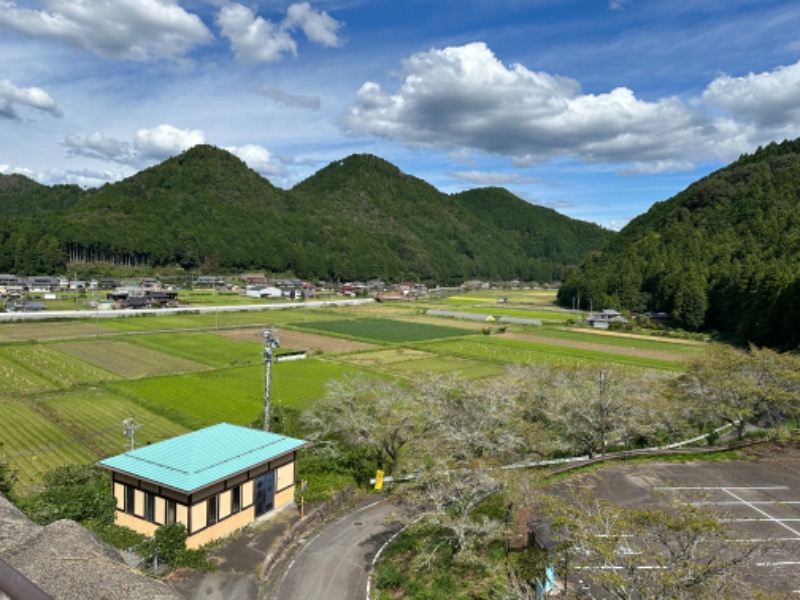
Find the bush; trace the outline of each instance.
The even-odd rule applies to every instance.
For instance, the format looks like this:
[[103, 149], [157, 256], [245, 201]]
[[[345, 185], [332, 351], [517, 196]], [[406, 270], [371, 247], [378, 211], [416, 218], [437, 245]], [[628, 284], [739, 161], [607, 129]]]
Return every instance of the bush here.
[[92, 522], [99, 526], [108, 525], [114, 522], [115, 500], [110, 489], [110, 481], [107, 472], [93, 464], [86, 465], [66, 465], [49, 472], [44, 478], [44, 490], [37, 495], [20, 500], [19, 506], [33, 522], [45, 525], [60, 519], [69, 519], [81, 523]]

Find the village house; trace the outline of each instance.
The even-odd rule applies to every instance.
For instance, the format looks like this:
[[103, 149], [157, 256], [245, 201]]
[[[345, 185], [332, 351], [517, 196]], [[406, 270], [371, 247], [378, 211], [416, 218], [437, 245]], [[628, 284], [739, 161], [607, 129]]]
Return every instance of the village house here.
[[586, 322], [593, 326], [595, 328], [604, 329], [608, 329], [612, 323], [628, 324], [628, 320], [618, 311], [613, 309], [605, 309], [598, 313], [595, 313], [586, 318]]
[[99, 461], [99, 465], [111, 471], [116, 502], [116, 523], [151, 537], [161, 525], [177, 522], [184, 524], [187, 530], [187, 547], [196, 548], [216, 539], [224, 537], [264, 515], [294, 502], [296, 452], [306, 445], [305, 441], [263, 431], [222, 423]]

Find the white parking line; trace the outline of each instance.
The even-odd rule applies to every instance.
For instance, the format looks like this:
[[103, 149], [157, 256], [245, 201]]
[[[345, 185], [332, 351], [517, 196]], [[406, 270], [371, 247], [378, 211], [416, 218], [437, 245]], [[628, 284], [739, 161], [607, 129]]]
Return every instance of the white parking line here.
[[731, 491], [731, 489], [742, 489], [740, 488], [722, 488], [723, 491], [758, 513], [763, 515], [766, 519], [779, 525], [795, 535], [800, 539], [800, 531], [796, 530], [789, 526], [784, 524], [781, 520], [776, 519], [764, 511], [755, 506], [751, 503], [741, 498]]
[[665, 490], [721, 490], [725, 491], [730, 490], [786, 490], [790, 488], [787, 486], [739, 486], [741, 487], [732, 486], [728, 487], [724, 486], [682, 486], [684, 487], [676, 486], [665, 486], [661, 487], [657, 487], [654, 489]]

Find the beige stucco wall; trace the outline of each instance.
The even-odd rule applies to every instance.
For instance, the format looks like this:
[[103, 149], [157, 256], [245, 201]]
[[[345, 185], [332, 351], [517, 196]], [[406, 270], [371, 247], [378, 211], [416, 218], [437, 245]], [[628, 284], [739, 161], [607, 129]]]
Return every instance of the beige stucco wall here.
[[157, 496], [155, 498], [155, 522], [160, 525], [166, 523], [166, 501], [163, 497]]
[[254, 482], [251, 480], [242, 484], [242, 497], [241, 495], [242, 506], [248, 506], [253, 504], [254, 500]]
[[144, 515], [145, 493], [141, 490], [136, 489], [134, 493], [134, 513], [136, 516], [143, 517]]
[[282, 491], [275, 494], [274, 505], [274, 509], [277, 509], [286, 505], [294, 501], [294, 486]]
[[116, 508], [119, 510], [124, 510], [125, 491], [125, 487], [122, 483], [115, 482], [113, 487], [113, 491], [116, 502]]
[[187, 537], [187, 548], [193, 549], [201, 546], [213, 540], [224, 537], [245, 526], [254, 521], [255, 517], [255, 507], [251, 507], [195, 534]]
[[189, 533], [193, 534], [197, 531], [206, 527], [207, 523], [207, 503], [204, 501], [196, 504], [191, 507], [191, 530]]
[[182, 523], [188, 528], [188, 506], [181, 504], [176, 504], [176, 522]]
[[115, 524], [122, 526], [127, 527], [137, 532], [151, 537], [159, 526], [157, 524], [149, 522], [121, 511], [117, 511], [115, 515]]
[[276, 476], [276, 490], [282, 490], [289, 486], [293, 486], [295, 482], [295, 463], [292, 462], [277, 469]]
[[220, 494], [219, 499], [219, 516], [221, 520], [227, 517], [231, 514], [232, 496], [232, 492], [228, 490]]

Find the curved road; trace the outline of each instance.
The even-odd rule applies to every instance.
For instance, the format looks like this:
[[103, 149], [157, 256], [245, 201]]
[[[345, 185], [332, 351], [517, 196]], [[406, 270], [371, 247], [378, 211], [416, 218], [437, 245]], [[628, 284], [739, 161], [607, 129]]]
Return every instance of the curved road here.
[[267, 597], [279, 600], [352, 600], [366, 597], [367, 580], [375, 555], [400, 527], [398, 522], [388, 522], [396, 508], [385, 500], [378, 500], [349, 514], [333, 524], [328, 526], [312, 539], [304, 541], [282, 573], [275, 576], [278, 580]]

